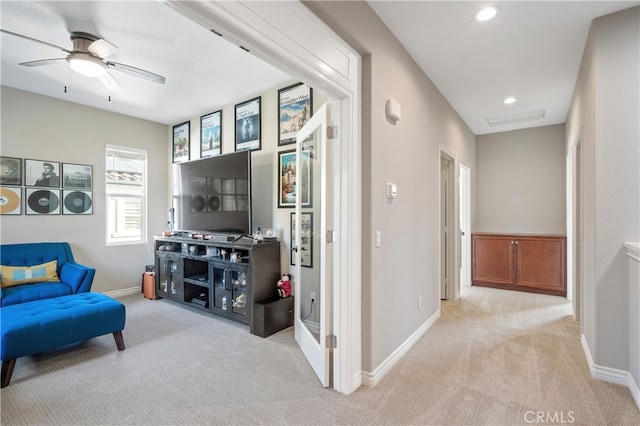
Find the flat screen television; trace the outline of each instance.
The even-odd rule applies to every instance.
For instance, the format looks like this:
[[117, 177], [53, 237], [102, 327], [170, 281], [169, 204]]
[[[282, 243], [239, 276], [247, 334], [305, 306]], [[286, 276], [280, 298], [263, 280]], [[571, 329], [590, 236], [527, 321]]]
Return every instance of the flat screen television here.
[[175, 231], [251, 234], [251, 159], [249, 151], [241, 151], [233, 153], [186, 162], [174, 164], [173, 206], [175, 210]]

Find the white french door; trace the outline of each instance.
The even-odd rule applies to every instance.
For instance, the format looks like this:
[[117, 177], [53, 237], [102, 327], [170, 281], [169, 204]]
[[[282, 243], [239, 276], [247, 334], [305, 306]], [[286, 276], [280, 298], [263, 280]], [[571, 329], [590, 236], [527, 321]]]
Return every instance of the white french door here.
[[292, 244], [295, 264], [294, 289], [295, 300], [294, 331], [296, 341], [302, 350], [322, 384], [326, 387], [330, 386], [330, 349], [326, 336], [330, 335], [331, 303], [330, 286], [332, 274], [331, 242], [327, 242], [328, 235], [332, 235], [331, 209], [326, 200], [332, 200], [332, 182], [327, 139], [328, 105], [324, 103], [297, 134], [296, 150], [295, 191], [296, 203], [294, 221], [294, 240]]

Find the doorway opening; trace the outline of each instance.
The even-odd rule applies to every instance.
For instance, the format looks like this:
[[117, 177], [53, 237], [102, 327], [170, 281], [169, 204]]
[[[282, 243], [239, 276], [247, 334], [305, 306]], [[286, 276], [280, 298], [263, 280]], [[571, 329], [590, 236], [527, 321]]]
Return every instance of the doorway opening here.
[[445, 152], [441, 150], [440, 157], [440, 300], [455, 299], [455, 268], [457, 267], [455, 259], [454, 238], [456, 228], [455, 223], [454, 182], [454, 158]]
[[581, 128], [574, 144], [570, 148], [569, 153], [568, 166], [568, 202], [570, 207], [567, 212], [567, 229], [569, 233], [567, 240], [567, 256], [568, 260], [567, 279], [567, 298], [572, 301], [572, 308], [574, 319], [581, 322], [582, 318], [583, 299], [582, 294], [582, 243], [583, 239], [582, 202], [582, 130]]
[[[334, 212], [334, 229], [319, 237], [330, 239], [333, 247], [331, 259], [333, 263], [331, 277], [327, 277], [327, 282], [349, 283], [334, 287], [327, 301], [331, 310], [331, 335], [319, 337], [322, 343], [331, 340], [333, 380], [332, 385], [335, 390], [347, 394], [356, 390], [362, 383], [361, 358], [361, 210], [361, 161], [360, 119], [361, 57], [300, 2], [271, 2], [266, 8], [262, 2], [186, 2], [169, 0], [165, 3], [207, 29], [304, 82], [325, 92], [330, 99], [338, 101], [341, 106], [340, 125], [332, 127], [330, 139], [334, 140], [335, 150], [334, 178], [336, 178], [333, 195], [328, 201]], [[292, 21], [306, 25], [290, 25]]]
[[471, 212], [470, 208], [471, 204], [471, 170], [466, 166], [460, 163], [459, 172], [459, 188], [460, 224], [459, 234], [460, 248], [460, 292], [462, 296], [471, 286]]

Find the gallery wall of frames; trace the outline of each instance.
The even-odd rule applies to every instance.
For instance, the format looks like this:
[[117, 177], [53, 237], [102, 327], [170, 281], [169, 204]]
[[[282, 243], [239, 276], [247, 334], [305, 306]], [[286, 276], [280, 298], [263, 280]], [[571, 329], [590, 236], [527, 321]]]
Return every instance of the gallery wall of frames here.
[[93, 213], [93, 166], [88, 165], [45, 160], [27, 159], [1, 156], [0, 161], [0, 215], [56, 215], [60, 214], [69, 215], [89, 215]]
[[[297, 195], [302, 198], [301, 243], [303, 247], [302, 266], [313, 267], [312, 258], [313, 249], [311, 237], [313, 229], [312, 199], [313, 177], [312, 163], [313, 153], [313, 135], [303, 142], [301, 154], [301, 171], [296, 170], [296, 151], [295, 146], [297, 133], [313, 115], [313, 88], [301, 82], [277, 89], [277, 118], [277, 151], [277, 209], [295, 208]], [[190, 120], [174, 125], [172, 129], [172, 163], [180, 163], [223, 154], [222, 145], [223, 134], [222, 127], [223, 109], [200, 116], [199, 122]], [[233, 132], [227, 132], [228, 136], [234, 137], [234, 151], [259, 151], [263, 149], [263, 96], [257, 96], [233, 105]], [[291, 215], [289, 224], [290, 234], [290, 242], [294, 240], [294, 215]], [[194, 136], [199, 137], [199, 141], [192, 141], [192, 129]], [[291, 255], [291, 265], [294, 265], [294, 254], [292, 250]], [[194, 142], [199, 144], [199, 150], [193, 146]], [[210, 210], [202, 208], [203, 213]]]

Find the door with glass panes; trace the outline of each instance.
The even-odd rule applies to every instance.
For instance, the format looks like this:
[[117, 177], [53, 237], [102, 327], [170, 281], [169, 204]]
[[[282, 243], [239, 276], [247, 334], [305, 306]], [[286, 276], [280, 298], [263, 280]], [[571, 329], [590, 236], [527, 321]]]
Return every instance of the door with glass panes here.
[[250, 294], [249, 291], [250, 274], [248, 265], [244, 265], [230, 262], [215, 262], [210, 264], [210, 276], [212, 280], [212, 287], [210, 305], [212, 310], [224, 315], [229, 316], [246, 323], [249, 321], [248, 308]]

